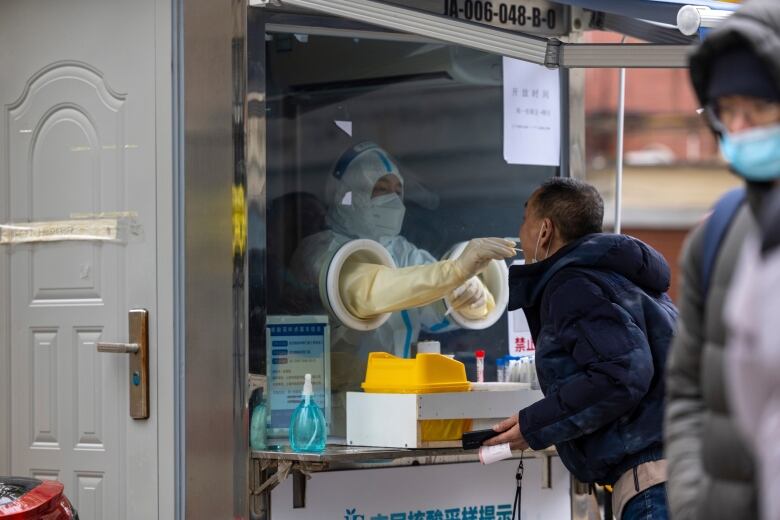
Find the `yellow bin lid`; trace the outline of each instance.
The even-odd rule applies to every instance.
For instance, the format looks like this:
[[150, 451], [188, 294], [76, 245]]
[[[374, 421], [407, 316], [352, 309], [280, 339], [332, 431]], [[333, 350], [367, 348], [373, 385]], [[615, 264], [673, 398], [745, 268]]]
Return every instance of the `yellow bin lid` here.
[[428, 353], [420, 353], [413, 359], [400, 358], [384, 352], [373, 352], [369, 354], [365, 382], [361, 385], [365, 392], [378, 393], [433, 393], [469, 391], [470, 384], [466, 377], [465, 366], [460, 362], [440, 354]]

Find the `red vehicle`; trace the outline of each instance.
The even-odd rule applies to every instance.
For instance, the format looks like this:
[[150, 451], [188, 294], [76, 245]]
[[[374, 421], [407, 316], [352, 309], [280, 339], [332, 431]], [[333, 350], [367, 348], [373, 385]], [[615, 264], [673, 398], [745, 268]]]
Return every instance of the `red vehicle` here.
[[0, 520], [78, 520], [78, 514], [64, 494], [64, 485], [57, 481], [42, 481], [34, 478], [16, 477], [0, 477]]

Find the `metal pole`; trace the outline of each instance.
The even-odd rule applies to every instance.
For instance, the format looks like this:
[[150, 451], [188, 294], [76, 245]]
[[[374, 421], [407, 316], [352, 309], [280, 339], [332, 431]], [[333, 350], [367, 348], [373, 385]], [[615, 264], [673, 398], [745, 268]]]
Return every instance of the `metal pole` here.
[[622, 198], [623, 157], [624, 118], [625, 116], [625, 84], [626, 72], [625, 68], [621, 68], [619, 72], [619, 93], [617, 123], [617, 139], [616, 162], [615, 197], [614, 233], [621, 234]]

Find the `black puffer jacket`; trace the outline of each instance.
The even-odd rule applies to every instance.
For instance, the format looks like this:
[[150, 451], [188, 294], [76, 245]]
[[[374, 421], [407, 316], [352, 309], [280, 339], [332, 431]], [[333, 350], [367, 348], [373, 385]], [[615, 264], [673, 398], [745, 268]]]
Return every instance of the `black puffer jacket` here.
[[536, 368], [545, 398], [520, 411], [519, 417], [522, 434], [531, 447], [538, 450], [554, 444], [565, 466], [582, 482], [614, 483], [623, 472], [645, 462], [661, 459], [664, 382], [664, 367], [677, 313], [666, 293], [670, 279], [670, 268], [659, 253], [638, 240], [622, 235], [600, 233], [588, 235], [565, 246], [549, 258], [532, 264], [511, 267], [509, 309], [524, 308], [536, 346]]

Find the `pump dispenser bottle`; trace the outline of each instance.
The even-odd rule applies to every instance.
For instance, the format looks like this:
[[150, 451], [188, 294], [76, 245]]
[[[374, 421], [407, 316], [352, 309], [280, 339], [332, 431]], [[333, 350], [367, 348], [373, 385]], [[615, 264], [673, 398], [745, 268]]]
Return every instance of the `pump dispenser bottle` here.
[[311, 374], [306, 374], [302, 395], [302, 400], [293, 412], [289, 430], [289, 440], [293, 451], [300, 452], [311, 452], [318, 453], [324, 451], [326, 442], [326, 423], [323, 413], [312, 397], [312, 391]]

